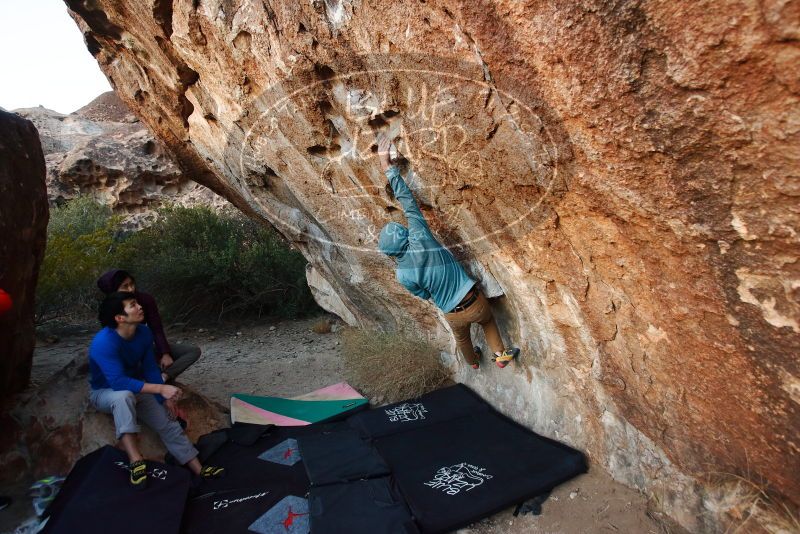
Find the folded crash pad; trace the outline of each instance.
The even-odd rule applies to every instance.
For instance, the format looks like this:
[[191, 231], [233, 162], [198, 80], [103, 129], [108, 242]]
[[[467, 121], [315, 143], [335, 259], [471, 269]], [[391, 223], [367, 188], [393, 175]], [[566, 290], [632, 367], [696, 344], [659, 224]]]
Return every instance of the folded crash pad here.
[[322, 432], [301, 437], [297, 440], [306, 471], [312, 486], [340, 483], [361, 479], [374, 478], [388, 475], [390, 471], [387, 465], [370, 443], [361, 439], [355, 430], [347, 428], [339, 431]]
[[187, 534], [306, 534], [310, 531], [306, 497], [310, 485], [297, 442], [300, 437], [317, 433], [349, 429], [343, 422], [299, 427], [258, 427], [238, 424], [233, 428], [207, 435], [200, 439], [225, 433], [226, 441], [217, 446], [206, 462], [210, 465], [221, 466], [226, 469], [225, 478], [206, 480], [194, 491], [186, 506], [182, 533]]
[[309, 495], [309, 506], [311, 531], [316, 534], [414, 534], [419, 532], [411, 517], [408, 508], [398, 493], [392, 486], [388, 477], [378, 478], [312, 488]]
[[435, 425], [442, 422], [487, 411], [491, 409], [487, 403], [467, 387], [461, 384], [456, 385], [426, 394], [418, 398], [392, 404], [359, 413], [348, 418], [348, 424], [357, 430], [362, 437], [372, 439]]
[[113, 532], [117, 534], [178, 533], [185, 504], [190, 485], [190, 473], [186, 468], [148, 461], [148, 480], [146, 488], [138, 491], [129, 484], [128, 460], [126, 454], [110, 446], [105, 446], [78, 460], [65, 481], [56, 497], [45, 512], [45, 516], [49, 518], [43, 532], [53, 534], [102, 534]]
[[380, 438], [375, 441], [376, 448], [389, 465], [403, 495], [421, 529], [428, 533], [446, 532], [466, 525], [542, 493], [587, 470], [583, 453], [534, 433], [491, 409], [476, 414]]
[[316, 423], [341, 419], [367, 407], [368, 401], [349, 385], [343, 382], [294, 398], [289, 398], [235, 394], [231, 398], [231, 417], [232, 423], [242, 422], [262, 425], [291, 426], [302, 426]]
[[[268, 485], [273, 485], [273, 491], [283, 491], [285, 495], [293, 494], [304, 495], [310, 485], [302, 460], [297, 442], [299, 436], [331, 429], [345, 428], [342, 422], [301, 427], [271, 427], [265, 431], [255, 440], [235, 441], [231, 438], [206, 459], [207, 464], [226, 468], [225, 478], [206, 480], [198, 491], [204, 493], [253, 488], [262, 488]], [[236, 430], [228, 428], [229, 435]]]
[[282, 534], [307, 534], [309, 530], [308, 503], [304, 492], [299, 495], [291, 495], [287, 488], [273, 482], [258, 487], [221, 491], [201, 495], [189, 501], [184, 517], [183, 534], [227, 534], [231, 533]]

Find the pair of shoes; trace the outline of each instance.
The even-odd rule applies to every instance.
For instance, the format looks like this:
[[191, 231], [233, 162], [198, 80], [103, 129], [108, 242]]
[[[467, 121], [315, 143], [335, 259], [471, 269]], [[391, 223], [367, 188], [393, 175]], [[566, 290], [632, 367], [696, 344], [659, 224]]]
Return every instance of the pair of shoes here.
[[[482, 359], [482, 352], [480, 347], [478, 346], [474, 346], [474, 353], [478, 356], [478, 360]], [[478, 370], [480, 366], [480, 365], [479, 361], [471, 365], [471, 367], [476, 370]]]
[[501, 355], [493, 357], [493, 361], [494, 361], [498, 367], [503, 368], [507, 366], [510, 362], [518, 356], [520, 352], [520, 348], [512, 348], [510, 349], [506, 349]]
[[146, 487], [147, 479], [147, 466], [145, 460], [138, 460], [140, 461], [133, 462], [129, 464], [129, 479], [131, 486], [137, 489], [143, 489]]
[[225, 469], [222, 467], [208, 466], [204, 466], [201, 470], [199, 476], [204, 479], [220, 478], [224, 477], [225, 473]]

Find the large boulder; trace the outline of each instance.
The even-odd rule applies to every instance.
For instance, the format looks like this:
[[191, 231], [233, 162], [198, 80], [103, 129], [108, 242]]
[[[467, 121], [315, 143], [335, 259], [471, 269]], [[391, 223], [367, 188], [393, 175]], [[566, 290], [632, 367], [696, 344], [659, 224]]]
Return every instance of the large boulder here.
[[46, 230], [49, 216], [45, 180], [45, 163], [37, 131], [32, 122], [0, 109], [0, 237], [0, 288], [9, 294], [13, 304], [9, 311], [0, 314], [0, 397], [5, 397], [26, 387], [30, 377], [34, 347], [34, 297], [38, 274], [46, 243]]
[[14, 112], [32, 121], [39, 131], [47, 168], [47, 188], [50, 205], [57, 205], [81, 195], [91, 196], [125, 217], [125, 221], [136, 226], [151, 214], [152, 210], [165, 203], [175, 203], [185, 205], [201, 204], [221, 206], [227, 204], [222, 198], [187, 177], [168, 151], [145, 127], [112, 91], [101, 95], [79, 110], [66, 115], [42, 107], [18, 109]]
[[123, 100], [175, 154], [188, 173], [251, 216], [274, 224], [314, 264], [309, 273], [330, 308], [362, 326], [417, 328], [453, 353], [446, 325], [434, 307], [409, 295], [394, 279], [393, 263], [374, 251], [380, 226], [403, 215], [387, 192], [372, 149], [376, 131], [396, 130], [404, 137], [398, 147], [417, 174], [410, 181], [436, 234], [464, 260], [480, 266], [475, 275], [487, 289], [495, 282], [504, 294], [495, 305], [506, 339], [523, 347], [521, 360], [503, 371], [485, 365], [478, 374], [452, 358], [453, 372], [523, 424], [585, 450], [618, 479], [649, 493], [667, 511], [693, 530], [712, 530], [715, 519], [703, 502], [705, 473], [746, 474], [797, 501], [800, 489], [800, 379], [800, 260], [799, 212], [800, 81], [798, 70], [799, 2], [633, 2], [481, 0], [313, 1], [207, 0], [200, 1], [66, 0], [93, 54]]

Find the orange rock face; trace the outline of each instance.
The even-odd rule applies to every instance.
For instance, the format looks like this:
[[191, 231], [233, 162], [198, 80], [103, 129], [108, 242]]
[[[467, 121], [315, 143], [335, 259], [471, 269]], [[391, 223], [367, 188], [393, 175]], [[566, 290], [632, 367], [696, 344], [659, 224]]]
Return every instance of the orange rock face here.
[[704, 528], [702, 475], [718, 471], [761, 477], [786, 497], [798, 500], [800, 463], [800, 271], [798, 237], [800, 164], [800, 2], [655, 3], [403, 0], [394, 2], [213, 0], [136, 2], [67, 0], [92, 52], [123, 100], [175, 153], [187, 172], [252, 216], [270, 221], [300, 248], [356, 323], [392, 327], [410, 321], [453, 352], [442, 318], [433, 307], [407, 294], [394, 280], [393, 264], [374, 251], [377, 233], [388, 220], [403, 220], [372, 154], [375, 133], [389, 130], [400, 135], [397, 148], [414, 175], [408, 178], [434, 231], [464, 259], [492, 296], [507, 340], [523, 348], [519, 362], [505, 370], [484, 369], [477, 375], [452, 358], [453, 372], [525, 425], [583, 448], [617, 478], [656, 496], [663, 507], [689, 528]]

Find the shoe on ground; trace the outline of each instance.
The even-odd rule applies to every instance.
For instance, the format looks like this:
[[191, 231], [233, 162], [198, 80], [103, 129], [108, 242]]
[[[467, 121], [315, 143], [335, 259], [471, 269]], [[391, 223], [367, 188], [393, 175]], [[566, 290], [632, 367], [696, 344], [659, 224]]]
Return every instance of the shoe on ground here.
[[4, 496], [0, 496], [0, 510], [1, 510], [7, 507], [11, 504], [12, 500], [10, 497]]
[[143, 489], [146, 487], [147, 479], [147, 466], [145, 460], [138, 460], [140, 461], [133, 462], [129, 464], [129, 478], [131, 486], [137, 489]]
[[507, 366], [510, 362], [518, 356], [520, 352], [520, 348], [513, 348], [507, 349], [499, 356], [495, 356], [493, 359], [498, 367], [503, 368]]
[[204, 479], [211, 479], [220, 478], [224, 477], [225, 473], [225, 469], [222, 467], [208, 466], [204, 466], [201, 470], [199, 476]]

